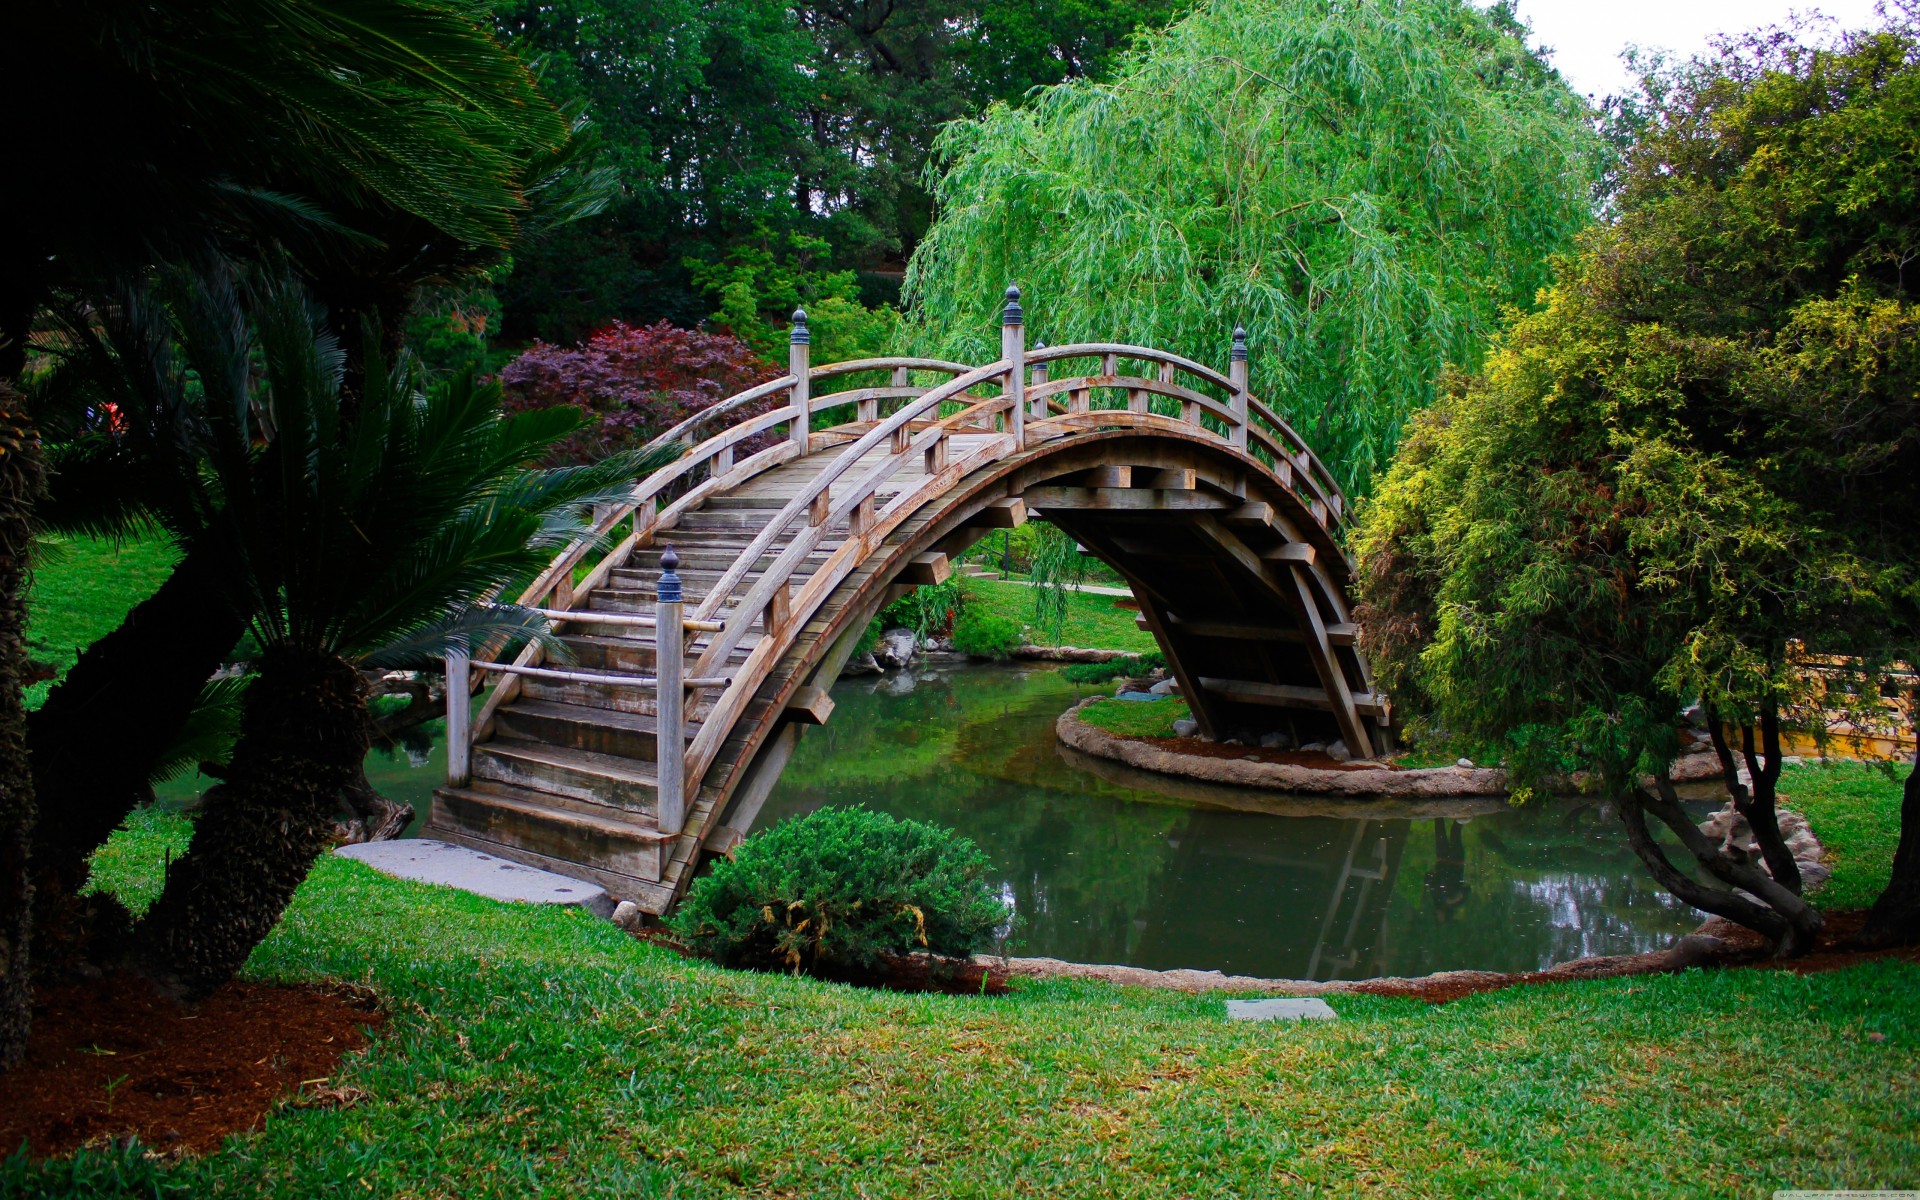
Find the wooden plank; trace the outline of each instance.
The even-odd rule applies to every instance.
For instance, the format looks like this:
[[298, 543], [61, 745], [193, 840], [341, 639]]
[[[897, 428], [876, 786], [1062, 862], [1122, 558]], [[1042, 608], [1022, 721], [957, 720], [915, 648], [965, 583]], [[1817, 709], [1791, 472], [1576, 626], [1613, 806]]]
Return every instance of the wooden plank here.
[[952, 573], [950, 560], [945, 553], [931, 552], [914, 556], [906, 565], [899, 578], [902, 582], [924, 586], [938, 585], [947, 581]]
[[1026, 502], [1023, 497], [1008, 497], [991, 502], [969, 519], [969, 524], [995, 529], [1012, 529], [1022, 527], [1028, 518]]
[[1260, 557], [1271, 562], [1290, 564], [1294, 563], [1310, 565], [1316, 561], [1316, 551], [1312, 545], [1302, 542], [1286, 542], [1260, 552]]
[[1132, 486], [1132, 467], [1125, 465], [1095, 467], [1082, 475], [1082, 486], [1100, 488], [1127, 488]]
[[833, 712], [836, 705], [827, 690], [813, 685], [802, 685], [787, 702], [785, 710], [789, 719], [801, 724], [816, 725], [825, 725]]
[[1172, 628], [1181, 633], [1199, 637], [1243, 641], [1303, 643], [1308, 639], [1306, 631], [1297, 627], [1285, 627], [1267, 624], [1206, 621], [1191, 621], [1177, 617], [1168, 617]]
[[1265, 502], [1249, 502], [1229, 511], [1224, 518], [1231, 526], [1264, 528], [1273, 526], [1275, 513], [1272, 505]]
[[1025, 498], [1031, 507], [1040, 510], [1185, 511], [1220, 511], [1232, 506], [1231, 501], [1209, 493], [1196, 490], [1174, 490], [1109, 487], [1082, 488], [1078, 487], [1043, 486], [1026, 489]]
[[[1239, 702], [1328, 711], [1335, 708], [1332, 698], [1322, 689], [1289, 685], [1281, 685], [1203, 676], [1199, 681], [1200, 686], [1213, 693]], [[1355, 709], [1365, 715], [1378, 716], [1385, 711], [1383, 703], [1371, 693], [1359, 693], [1352, 696]]]

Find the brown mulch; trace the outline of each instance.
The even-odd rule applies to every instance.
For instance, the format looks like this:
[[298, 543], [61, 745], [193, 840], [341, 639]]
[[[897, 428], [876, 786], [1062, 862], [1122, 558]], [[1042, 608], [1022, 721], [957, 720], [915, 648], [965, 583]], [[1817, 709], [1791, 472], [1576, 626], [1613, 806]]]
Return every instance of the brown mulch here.
[[1254, 760], [1262, 763], [1287, 764], [1329, 771], [1351, 771], [1387, 769], [1400, 769], [1389, 764], [1378, 762], [1340, 762], [1322, 752], [1283, 751], [1243, 745], [1237, 746], [1180, 737], [1141, 737], [1129, 739], [1150, 744], [1155, 748], [1189, 755], [1232, 760]]
[[64, 1155], [89, 1142], [132, 1135], [161, 1152], [196, 1154], [212, 1151], [229, 1134], [255, 1129], [279, 1100], [292, 1094], [305, 1105], [340, 1105], [358, 1099], [358, 1093], [331, 1086], [330, 1077], [343, 1055], [365, 1046], [367, 1029], [383, 1020], [370, 991], [343, 985], [327, 987], [230, 983], [194, 1008], [158, 996], [144, 979], [128, 973], [45, 988], [36, 997], [31, 1038], [22, 1065], [0, 1076], [0, 1155], [27, 1143], [35, 1157]]
[[1453, 972], [1416, 980], [1379, 980], [1356, 983], [1352, 990], [1377, 995], [1412, 998], [1441, 1003], [1512, 986], [1661, 973], [1695, 967], [1729, 969], [1773, 969], [1808, 974], [1837, 970], [1882, 958], [1920, 963], [1920, 946], [1866, 948], [1856, 942], [1868, 914], [1864, 910], [1826, 914], [1826, 924], [1813, 952], [1787, 961], [1773, 957], [1764, 937], [1720, 918], [1710, 920], [1673, 949], [1646, 954], [1577, 960], [1542, 971], [1525, 973]]
[[[814, 978], [889, 991], [962, 995], [1004, 995], [1011, 991], [1012, 974], [977, 961], [966, 961], [918, 952], [907, 955], [884, 955], [875, 969], [817, 969], [806, 973]], [[637, 940], [662, 947], [690, 960], [706, 960], [704, 956], [662, 927], [644, 926], [626, 931]], [[788, 970], [767, 968], [769, 973], [786, 974]]]

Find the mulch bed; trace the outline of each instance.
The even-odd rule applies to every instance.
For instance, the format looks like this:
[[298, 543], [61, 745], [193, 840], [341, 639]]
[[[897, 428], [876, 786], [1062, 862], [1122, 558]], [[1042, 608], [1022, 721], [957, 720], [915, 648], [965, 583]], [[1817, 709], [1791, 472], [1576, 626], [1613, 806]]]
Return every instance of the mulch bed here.
[[198, 1154], [212, 1151], [229, 1134], [253, 1130], [283, 1097], [298, 1095], [300, 1105], [333, 1106], [357, 1100], [358, 1093], [331, 1086], [330, 1077], [343, 1055], [365, 1046], [367, 1029], [383, 1020], [370, 991], [349, 986], [284, 986], [234, 982], [192, 1009], [156, 995], [148, 983], [135, 975], [115, 974], [96, 980], [62, 984], [37, 994], [28, 1053], [20, 1066], [0, 1076], [0, 1155], [26, 1143], [35, 1157], [65, 1155], [87, 1143], [132, 1135], [162, 1153]]
[[[1705, 953], [1688, 953], [1682, 949], [1610, 959], [1579, 960], [1545, 971], [1523, 973], [1463, 972], [1428, 979], [1360, 982], [1352, 990], [1377, 995], [1413, 998], [1440, 1003], [1517, 985], [1562, 983], [1582, 979], [1661, 973], [1696, 966], [1704, 968], [1785, 970], [1802, 975], [1842, 969], [1870, 961], [1888, 959], [1920, 963], [1920, 946], [1865, 948], [1856, 943], [1867, 916], [1865, 910], [1826, 914], [1826, 924], [1813, 952], [1788, 961], [1773, 957], [1765, 940], [1756, 933], [1720, 918], [1711, 919], [1696, 932], [1721, 941], [1721, 948]], [[1585, 969], [1582, 964], [1607, 964], [1603, 969]]]
[[1149, 744], [1155, 748], [1189, 755], [1242, 761], [1250, 759], [1263, 763], [1287, 764], [1328, 771], [1399, 770], [1394, 764], [1375, 761], [1361, 762], [1341, 762], [1322, 752], [1284, 751], [1244, 745], [1237, 746], [1182, 737], [1137, 737], [1128, 739]]

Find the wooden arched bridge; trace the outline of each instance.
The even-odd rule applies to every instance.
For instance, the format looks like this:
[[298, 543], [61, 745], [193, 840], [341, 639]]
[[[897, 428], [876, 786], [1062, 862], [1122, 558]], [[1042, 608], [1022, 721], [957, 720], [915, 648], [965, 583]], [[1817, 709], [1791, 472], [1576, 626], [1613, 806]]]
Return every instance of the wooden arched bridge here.
[[[602, 516], [599, 539], [570, 547], [521, 599], [549, 616], [573, 661], [549, 662], [532, 646], [510, 663], [449, 658], [449, 780], [433, 802], [431, 835], [590, 878], [652, 912], [666, 911], [707, 853], [726, 852], [746, 833], [805, 725], [826, 722], [833, 707], [827, 692], [877, 610], [912, 586], [945, 580], [953, 558], [991, 530], [1015, 527], [1036, 511], [1123, 574], [1204, 734], [1220, 737], [1292, 726], [1301, 737], [1342, 738], [1356, 758], [1381, 749], [1388, 716], [1355, 643], [1345, 594], [1351, 570], [1337, 536], [1346, 505], [1329, 472], [1293, 429], [1247, 391], [1245, 334], [1235, 330], [1228, 374], [1166, 351], [1118, 343], [1027, 348], [1017, 290], [1008, 289], [1000, 359], [984, 366], [902, 357], [811, 366], [804, 314], [795, 313], [789, 373], [700, 413], [659, 439], [698, 443], [674, 464], [639, 482], [628, 502]], [[469, 725], [470, 669], [490, 688]]]

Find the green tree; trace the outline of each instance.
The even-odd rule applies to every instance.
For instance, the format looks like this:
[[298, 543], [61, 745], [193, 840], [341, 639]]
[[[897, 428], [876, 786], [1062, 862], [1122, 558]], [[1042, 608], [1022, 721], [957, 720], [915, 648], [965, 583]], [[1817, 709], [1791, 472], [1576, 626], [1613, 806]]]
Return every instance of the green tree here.
[[[0, 103], [20, 127], [37, 130], [33, 184], [0, 192], [0, 403], [13, 442], [0, 463], [0, 495], [25, 506], [39, 481], [37, 418], [17, 386], [28, 360], [29, 333], [42, 305], [58, 289], [106, 288], [158, 260], [278, 238], [366, 241], [369, 235], [343, 226], [328, 206], [406, 213], [451, 241], [503, 250], [516, 236], [530, 161], [564, 150], [568, 123], [539, 93], [529, 72], [461, 9], [429, 0], [364, 0], [343, 6], [307, 0], [220, 0], [192, 6], [84, 0], [30, 7], [15, 14], [0, 59]], [[27, 846], [35, 818], [20, 710], [0, 709], [0, 1032], [0, 1067], [18, 1060], [26, 1036]], [[19, 629], [26, 563], [9, 558], [0, 576], [0, 632]], [[0, 690], [18, 696], [21, 662], [0, 635]], [[10, 536], [5, 555], [23, 543]]]
[[909, 309], [921, 347], [968, 359], [993, 354], [994, 308], [1008, 282], [1026, 289], [1029, 329], [1049, 342], [1133, 340], [1223, 359], [1230, 331], [1240, 322], [1251, 332], [1253, 389], [1280, 408], [1356, 491], [1390, 452], [1406, 416], [1430, 401], [1443, 364], [1475, 365], [1504, 305], [1525, 303], [1548, 278], [1547, 261], [1586, 222], [1602, 158], [1583, 102], [1531, 53], [1507, 10], [1482, 11], [1460, 0], [1335, 4], [1327, 0], [1212, 0], [1124, 56], [1109, 82], [1079, 80], [1048, 89], [1023, 107], [995, 106], [980, 120], [951, 126], [941, 137], [940, 217], [915, 256], [908, 277]]
[[[1513, 321], [1479, 378], [1456, 378], [1438, 406], [1418, 419], [1357, 531], [1366, 644], [1395, 699], [1453, 734], [1498, 739], [1523, 777], [1576, 767], [1592, 771], [1618, 805], [1636, 852], [1677, 896], [1773, 936], [1784, 953], [1808, 949], [1819, 926], [1774, 816], [1783, 722], [1876, 719], [1888, 667], [1920, 651], [1920, 536], [1898, 515], [1920, 500], [1920, 322], [1905, 266], [1920, 248], [1920, 177], [1910, 137], [1920, 115], [1920, 40], [1906, 21], [1816, 51], [1783, 32], [1733, 41], [1666, 80], [1623, 169], [1619, 221], [1588, 236], [1539, 312]], [[1765, 870], [1700, 837], [1666, 781], [1682, 705], [1702, 701], [1733, 800], [1758, 833]], [[1876, 923], [1887, 938], [1915, 936], [1920, 809], [1911, 780], [1900, 860]], [[1679, 839], [1695, 870], [1678, 868], [1647, 828], [1649, 814]], [[1850, 678], [1821, 689], [1809, 662]]]
[[368, 747], [369, 719], [360, 668], [418, 667], [432, 663], [449, 647], [471, 648], [544, 629], [535, 614], [491, 602], [544, 569], [557, 549], [589, 528], [593, 504], [623, 493], [635, 477], [670, 460], [678, 449], [612, 458], [590, 467], [528, 469], [580, 423], [578, 410], [543, 409], [503, 418], [498, 385], [477, 386], [469, 372], [421, 395], [405, 373], [370, 372], [356, 403], [346, 400], [342, 355], [318, 310], [290, 278], [269, 276], [256, 285], [251, 314], [265, 382], [249, 387], [255, 346], [231, 293], [221, 285], [183, 290], [176, 301], [186, 358], [204, 387], [205, 464], [230, 562], [229, 580], [259, 650], [226, 780], [209, 795], [188, 851], [171, 866], [163, 893], [134, 931], [138, 953], [155, 973], [196, 998], [229, 979], [273, 925], [324, 844], [340, 794], [355, 780]]

